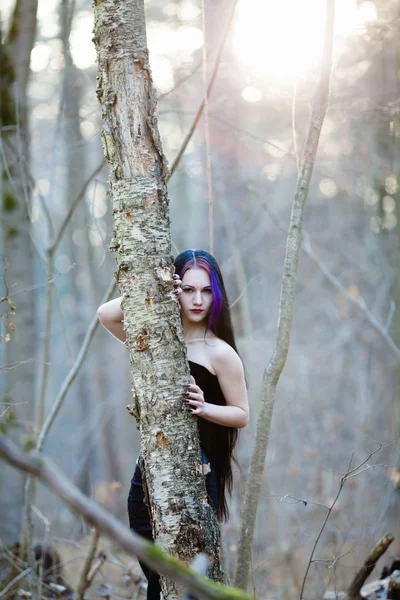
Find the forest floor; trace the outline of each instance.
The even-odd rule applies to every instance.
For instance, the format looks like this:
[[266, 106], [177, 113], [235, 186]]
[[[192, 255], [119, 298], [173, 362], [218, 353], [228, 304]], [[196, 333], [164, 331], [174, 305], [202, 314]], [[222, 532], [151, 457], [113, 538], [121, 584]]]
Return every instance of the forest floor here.
[[[101, 538], [97, 547], [96, 558], [102, 551], [105, 555], [106, 559], [97, 573], [91, 586], [85, 593], [85, 599], [90, 600], [98, 599], [100, 588], [106, 590], [105, 586], [109, 586], [110, 598], [136, 598], [145, 596], [145, 590], [141, 583], [145, 581], [136, 557], [123, 552], [109, 540]], [[58, 553], [61, 559], [63, 576], [65, 583], [75, 591], [78, 585], [85, 558], [88, 554], [91, 542], [91, 536], [89, 535], [77, 542], [73, 542], [62, 539], [52, 539], [52, 546]], [[97, 564], [94, 558], [93, 565]]]

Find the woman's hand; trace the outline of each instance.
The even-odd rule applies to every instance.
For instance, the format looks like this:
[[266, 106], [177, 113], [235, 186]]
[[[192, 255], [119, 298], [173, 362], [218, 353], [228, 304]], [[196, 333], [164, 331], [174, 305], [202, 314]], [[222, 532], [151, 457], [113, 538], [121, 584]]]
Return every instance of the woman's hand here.
[[182, 289], [181, 288], [182, 282], [180, 279], [179, 275], [175, 274], [173, 276], [173, 281], [174, 289], [172, 293], [174, 295], [178, 296], [182, 293]]
[[204, 417], [206, 410], [206, 405], [203, 392], [196, 382], [192, 375], [190, 378], [190, 383], [185, 387], [187, 391], [183, 393], [184, 397], [183, 401], [187, 404], [190, 414]]

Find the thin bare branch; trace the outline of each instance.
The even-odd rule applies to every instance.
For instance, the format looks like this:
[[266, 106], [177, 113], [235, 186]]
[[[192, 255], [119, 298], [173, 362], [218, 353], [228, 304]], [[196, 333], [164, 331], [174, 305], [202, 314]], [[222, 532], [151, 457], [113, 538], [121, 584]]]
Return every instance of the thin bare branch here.
[[95, 555], [97, 549], [98, 543], [100, 536], [99, 530], [95, 528], [92, 534], [92, 536], [89, 550], [87, 554], [78, 584], [75, 596], [75, 600], [83, 600], [86, 589], [90, 586], [89, 575]]
[[30, 573], [31, 569], [27, 568], [16, 576], [4, 589], [0, 591], [0, 598], [7, 598], [7, 596], [6, 595], [13, 586]]
[[[225, 31], [217, 54], [213, 71], [207, 90], [207, 99], [210, 96], [219, 68], [222, 55], [233, 19], [237, 3], [237, 0], [233, 0], [232, 5], [231, 13], [225, 29]], [[183, 155], [190, 141], [204, 111], [205, 103], [203, 99], [199, 107], [193, 122], [184, 140], [170, 169], [169, 180], [172, 176], [178, 166]]]
[[[64, 401], [67, 394], [81, 367], [95, 333], [99, 324], [97, 313], [92, 320], [87, 331], [78, 355], [74, 363], [62, 385], [59, 393], [44, 423], [39, 435], [37, 445], [37, 450], [41, 451], [48, 433]], [[114, 292], [117, 284], [115, 283], [114, 278], [110, 283], [101, 303], [103, 304], [109, 300]]]
[[98, 165], [87, 179], [82, 188], [72, 203], [62, 223], [56, 236], [49, 249], [49, 252], [54, 252], [61, 240], [65, 230], [75, 210], [80, 202], [84, 197], [88, 186], [96, 176], [102, 169], [106, 163], [106, 161], [104, 158], [99, 165]]
[[378, 452], [383, 448], [384, 444], [378, 444], [378, 448], [371, 452], [369, 454], [366, 459], [361, 462], [353, 469], [350, 468], [353, 457], [353, 453], [352, 455], [347, 472], [341, 479], [337, 493], [331, 505], [328, 509], [321, 527], [313, 546], [309, 560], [307, 565], [300, 592], [300, 600], [304, 600], [303, 595], [306, 582], [311, 565], [314, 561], [314, 556], [316, 548], [332, 512], [336, 504], [346, 482], [352, 475], [361, 473], [360, 469]]
[[[54, 238], [53, 237], [54, 228], [49, 208], [45, 199], [40, 190], [40, 188], [32, 174], [26, 161], [22, 161], [22, 166], [24, 174], [29, 184], [30, 188], [30, 193], [34, 191], [37, 195], [41, 204], [45, 217], [46, 217], [50, 239]], [[8, 138], [6, 138], [5, 142], [12, 153], [18, 158], [18, 152], [11, 140]], [[16, 191], [18, 195], [18, 185]]]
[[[362, 297], [355, 298], [332, 272], [329, 268], [315, 253], [312, 248], [310, 236], [307, 231], [303, 231], [301, 246], [304, 251], [318, 267], [328, 281], [342, 294], [346, 297], [348, 301], [359, 309], [363, 313], [365, 317], [372, 326], [382, 337], [386, 342], [397, 358], [400, 360], [400, 350], [389, 333], [390, 324], [393, 314], [394, 308], [391, 307], [386, 324], [382, 325], [369, 309]], [[262, 205], [273, 221], [282, 231], [287, 232], [287, 227], [281, 218], [273, 212], [266, 202], [262, 201]]]

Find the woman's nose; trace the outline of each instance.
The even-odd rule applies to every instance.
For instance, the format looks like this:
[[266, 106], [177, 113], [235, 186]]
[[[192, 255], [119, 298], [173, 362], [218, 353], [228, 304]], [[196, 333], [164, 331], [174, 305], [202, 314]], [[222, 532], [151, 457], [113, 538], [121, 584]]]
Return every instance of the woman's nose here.
[[194, 304], [199, 305], [203, 304], [202, 303], [202, 298], [201, 293], [202, 292], [199, 291], [195, 292], [193, 299]]

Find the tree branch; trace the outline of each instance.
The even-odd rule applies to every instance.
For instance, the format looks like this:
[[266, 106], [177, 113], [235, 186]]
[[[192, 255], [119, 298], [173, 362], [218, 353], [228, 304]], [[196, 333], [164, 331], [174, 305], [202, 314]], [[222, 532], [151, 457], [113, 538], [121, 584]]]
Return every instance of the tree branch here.
[[375, 567], [377, 562], [386, 551], [394, 540], [394, 536], [391, 534], [385, 534], [378, 542], [368, 555], [363, 565], [356, 574], [348, 589], [346, 600], [360, 600], [360, 591], [366, 580]]
[[106, 163], [106, 161], [104, 158], [99, 165], [93, 171], [84, 184], [69, 208], [68, 212], [63, 221], [55, 238], [50, 247], [48, 251], [53, 253], [57, 247], [72, 216], [76, 208], [85, 195], [87, 188], [93, 179], [102, 169]]
[[[204, 111], [205, 105], [205, 99], [203, 98], [192, 124], [186, 136], [170, 169], [168, 180], [170, 179], [178, 166], [183, 155], [190, 141]], [[222, 53], [225, 47], [227, 38], [233, 19], [237, 3], [237, 0], [233, 0], [232, 5], [231, 13], [227, 24], [224, 33], [216, 58], [213, 72], [207, 90], [206, 98], [209, 98], [217, 75], [220, 64]]]
[[[368, 308], [362, 297], [354, 298], [347, 289], [332, 272], [326, 264], [317, 256], [312, 248], [310, 236], [307, 232], [303, 230], [301, 245], [302, 249], [318, 267], [326, 279], [342, 294], [347, 298], [349, 302], [357, 307], [361, 311], [372, 326], [383, 338], [400, 361], [400, 349], [390, 335], [389, 330], [393, 313], [393, 305], [391, 305], [386, 324], [382, 325], [374, 315]], [[262, 201], [262, 205], [273, 221], [282, 231], [287, 232], [287, 226], [271, 209], [266, 202]]]
[[183, 563], [131, 531], [104, 509], [86, 496], [75, 486], [70, 482], [60, 470], [47, 459], [40, 455], [26, 455], [13, 444], [7, 440], [4, 435], [0, 435], [0, 456], [17, 468], [36, 477], [66, 502], [70, 508], [79, 514], [90, 524], [117, 543], [126, 552], [138, 556], [147, 566], [190, 589], [192, 593], [211, 600], [250, 600], [246, 594], [239, 590], [215, 583], [198, 574]]
[[89, 574], [95, 555], [100, 535], [99, 530], [95, 528], [92, 535], [91, 544], [87, 555], [85, 561], [78, 584], [77, 589], [75, 596], [75, 600], [83, 600], [86, 589], [89, 587], [90, 583], [89, 578]]
[[[92, 320], [87, 331], [80, 350], [71, 369], [65, 379], [58, 395], [44, 423], [39, 435], [37, 445], [37, 450], [41, 451], [46, 438], [49, 431], [63, 403], [71, 385], [75, 379], [81, 367], [95, 333], [99, 324], [97, 313]], [[102, 304], [108, 301], [111, 297], [116, 287], [116, 284], [113, 278], [102, 300]]]

